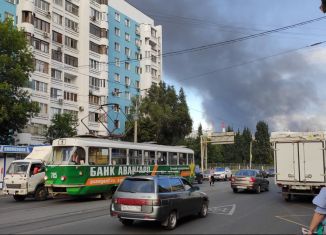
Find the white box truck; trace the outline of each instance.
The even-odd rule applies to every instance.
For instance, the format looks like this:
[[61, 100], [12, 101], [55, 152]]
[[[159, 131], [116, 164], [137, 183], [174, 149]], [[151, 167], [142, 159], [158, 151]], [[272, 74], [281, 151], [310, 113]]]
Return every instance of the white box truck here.
[[293, 195], [316, 195], [322, 187], [326, 186], [325, 173], [325, 144], [326, 132], [272, 132], [270, 140], [274, 153], [275, 177], [275, 182], [282, 190], [282, 195], [286, 201], [290, 201]]
[[5, 194], [12, 195], [16, 201], [23, 201], [27, 197], [32, 197], [36, 200], [46, 200], [48, 195], [47, 190], [44, 185], [45, 170], [45, 166], [49, 161], [52, 154], [52, 146], [38, 146], [33, 148], [32, 152], [23, 160], [16, 160], [11, 163], [7, 170], [6, 175], [4, 179], [4, 184], [3, 193]]

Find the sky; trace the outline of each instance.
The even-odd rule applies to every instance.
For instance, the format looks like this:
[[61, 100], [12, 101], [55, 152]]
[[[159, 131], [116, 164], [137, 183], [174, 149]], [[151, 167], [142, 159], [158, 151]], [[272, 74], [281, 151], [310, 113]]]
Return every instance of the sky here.
[[[155, 24], [163, 26], [163, 54], [172, 52], [185, 50], [185, 53], [176, 53], [176, 55], [163, 57], [163, 80], [170, 85], [174, 85], [177, 89], [183, 87], [187, 96], [187, 100], [191, 116], [194, 122], [193, 128], [197, 129], [200, 122], [205, 129], [221, 132], [222, 123], [240, 131], [246, 126], [254, 132], [258, 121], [265, 121], [269, 127], [269, 131], [321, 131], [326, 130], [326, 43], [314, 44], [326, 41], [326, 15], [319, 10], [320, 0], [188, 0], [126, 0], [132, 5], [155, 20]], [[187, 49], [202, 48], [199, 50], [187, 50]]]

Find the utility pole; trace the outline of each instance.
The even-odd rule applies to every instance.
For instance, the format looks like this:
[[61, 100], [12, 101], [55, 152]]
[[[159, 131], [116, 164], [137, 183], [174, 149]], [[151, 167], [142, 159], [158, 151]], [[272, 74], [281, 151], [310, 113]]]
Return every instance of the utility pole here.
[[134, 123], [134, 143], [137, 143], [138, 139], [137, 141], [138, 129], [138, 118], [139, 114], [138, 105], [138, 99], [139, 99], [141, 98], [137, 98], [136, 101], [135, 108]]
[[249, 165], [249, 169], [251, 169], [252, 163], [252, 141], [254, 140], [251, 140], [250, 143], [250, 158]]

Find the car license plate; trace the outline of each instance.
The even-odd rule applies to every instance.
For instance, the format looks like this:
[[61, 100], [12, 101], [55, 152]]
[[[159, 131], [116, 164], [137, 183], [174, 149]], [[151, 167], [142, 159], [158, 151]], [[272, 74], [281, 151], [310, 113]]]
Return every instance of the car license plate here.
[[124, 205], [121, 205], [121, 210], [124, 211], [125, 211], [140, 212], [141, 210], [141, 206]]
[[238, 189], [246, 189], [248, 187], [242, 186], [237, 186]]

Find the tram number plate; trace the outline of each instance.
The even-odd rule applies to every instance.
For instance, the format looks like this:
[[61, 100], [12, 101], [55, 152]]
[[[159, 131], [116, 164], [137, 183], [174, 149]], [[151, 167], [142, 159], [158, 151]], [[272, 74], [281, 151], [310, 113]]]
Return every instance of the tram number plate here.
[[124, 211], [125, 211], [140, 212], [141, 210], [141, 206], [124, 205], [121, 205], [121, 210]]

